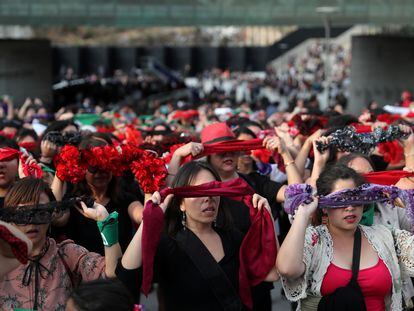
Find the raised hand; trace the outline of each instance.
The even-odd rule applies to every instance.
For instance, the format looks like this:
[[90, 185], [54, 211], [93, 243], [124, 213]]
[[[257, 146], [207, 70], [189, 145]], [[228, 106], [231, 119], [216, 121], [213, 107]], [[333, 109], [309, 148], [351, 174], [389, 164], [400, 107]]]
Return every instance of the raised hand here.
[[44, 158], [53, 158], [58, 151], [58, 149], [57, 145], [52, 142], [48, 140], [42, 140], [41, 145], [41, 157]]
[[285, 153], [287, 149], [283, 139], [275, 136], [268, 136], [264, 138], [263, 142], [263, 146], [267, 149], [273, 152], [278, 152], [281, 154]]
[[318, 198], [313, 196], [312, 199], [312, 201], [301, 203], [303, 204], [299, 205], [298, 209], [296, 212], [295, 216], [301, 214], [310, 219], [317, 209], [318, 205]]
[[332, 138], [328, 136], [328, 137], [323, 136], [318, 138], [313, 141], [313, 147], [315, 163], [325, 165], [329, 157], [329, 149], [325, 150], [326, 151], [321, 152], [318, 150], [317, 145], [318, 143], [322, 143], [324, 145], [328, 144], [331, 139]]
[[80, 202], [81, 208], [77, 207], [76, 207], [79, 212], [84, 216], [87, 218], [92, 219], [96, 221], [103, 221], [110, 215], [105, 207], [105, 206], [95, 202], [92, 208], [88, 207], [84, 202]]
[[189, 155], [196, 156], [202, 153], [204, 149], [203, 145], [200, 143], [191, 142], [182, 146], [175, 151], [174, 154], [182, 158], [186, 157]]
[[260, 209], [259, 210], [263, 208], [267, 209], [271, 215], [271, 211], [270, 206], [267, 199], [263, 197], [256, 193], [255, 193], [252, 198], [253, 207], [256, 208]]
[[161, 196], [159, 192], [154, 192], [150, 199], [152, 202], [159, 205], [165, 214], [165, 212], [168, 206], [174, 195], [172, 194], [168, 195], [161, 204]]

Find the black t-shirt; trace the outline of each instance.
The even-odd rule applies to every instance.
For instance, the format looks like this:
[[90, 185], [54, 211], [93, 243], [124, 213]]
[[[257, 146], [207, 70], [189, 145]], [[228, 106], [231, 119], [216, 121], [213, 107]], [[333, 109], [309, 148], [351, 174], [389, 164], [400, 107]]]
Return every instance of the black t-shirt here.
[[[104, 248], [101, 236], [97, 226], [96, 221], [87, 218], [80, 214], [76, 209], [72, 209], [68, 223], [66, 227], [66, 231], [68, 238], [72, 239], [76, 243], [84, 247], [89, 251], [98, 253], [104, 256]], [[129, 204], [137, 199], [129, 194], [123, 193], [117, 203], [111, 201], [105, 206], [109, 214], [116, 210], [118, 213], [118, 223], [119, 241], [122, 251], [124, 252], [132, 238], [133, 234], [133, 228], [131, 220], [128, 213], [128, 208]]]
[[[222, 309], [208, 283], [185, 251], [180, 248], [175, 239], [167, 235], [163, 235], [158, 246], [154, 264], [154, 281], [158, 282], [163, 294], [166, 311], [173, 311], [194, 310], [203, 311], [220, 310]], [[218, 263], [225, 274], [233, 286], [238, 293], [239, 251], [242, 240], [242, 234], [237, 230], [217, 230], [222, 242], [225, 255]], [[124, 269], [119, 261], [116, 271], [117, 276], [126, 286], [135, 296], [142, 283], [142, 268], [134, 270], [128, 270]]]
[[3, 208], [4, 206], [5, 197], [0, 197], [0, 208]]

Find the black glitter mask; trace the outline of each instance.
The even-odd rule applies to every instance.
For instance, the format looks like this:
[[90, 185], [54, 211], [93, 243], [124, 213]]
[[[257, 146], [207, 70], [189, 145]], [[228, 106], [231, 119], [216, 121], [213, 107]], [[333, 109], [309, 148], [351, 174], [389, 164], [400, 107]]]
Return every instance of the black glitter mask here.
[[0, 209], [0, 220], [10, 223], [13, 223], [18, 225], [37, 224], [47, 224], [51, 223], [53, 219], [61, 216], [65, 212], [70, 209], [70, 207], [74, 206], [82, 201], [89, 207], [93, 206], [94, 202], [93, 198], [89, 197], [76, 197], [64, 201], [58, 202], [55, 201], [44, 204], [29, 205], [14, 207], [8, 207]]
[[373, 148], [374, 148], [380, 143], [392, 141], [401, 138], [405, 138], [409, 135], [405, 133], [396, 125], [392, 125], [386, 130], [378, 127], [371, 133], [357, 133], [354, 127], [346, 127], [336, 131], [330, 135], [331, 139], [327, 145], [317, 141], [317, 149], [321, 152], [323, 152], [329, 148], [333, 147], [341, 151], [356, 153], [369, 154]]

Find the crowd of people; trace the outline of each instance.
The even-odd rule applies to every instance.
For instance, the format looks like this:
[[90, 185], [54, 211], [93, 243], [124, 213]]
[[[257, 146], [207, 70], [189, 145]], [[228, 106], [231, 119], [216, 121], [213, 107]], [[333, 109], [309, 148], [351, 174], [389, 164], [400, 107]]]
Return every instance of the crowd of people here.
[[[320, 46], [315, 46], [300, 66], [290, 68], [285, 79], [270, 73], [263, 79], [250, 75], [216, 71], [204, 76], [195, 102], [169, 101], [156, 103], [152, 114], [144, 115], [133, 105], [119, 89], [108, 104], [100, 99], [103, 91], [98, 87], [55, 112], [39, 98], [29, 98], [19, 106], [8, 96], [2, 96], [0, 135], [0, 310], [141, 310], [140, 293], [157, 292], [159, 310], [272, 310], [271, 292], [275, 282], [281, 282], [286, 296], [297, 310], [410, 310], [413, 306], [414, 249], [412, 232], [414, 221], [414, 114], [410, 112], [411, 94], [404, 92], [401, 105], [408, 109], [405, 114], [391, 114], [371, 103], [357, 116], [345, 114], [345, 103], [338, 98], [337, 104], [322, 111], [315, 96], [322, 73], [318, 56]], [[274, 93], [287, 92], [292, 105], [283, 111], [276, 100], [263, 95], [263, 84]], [[338, 50], [341, 65], [337, 69], [338, 84], [346, 79], [346, 57]], [[119, 73], [119, 81], [128, 81]]]

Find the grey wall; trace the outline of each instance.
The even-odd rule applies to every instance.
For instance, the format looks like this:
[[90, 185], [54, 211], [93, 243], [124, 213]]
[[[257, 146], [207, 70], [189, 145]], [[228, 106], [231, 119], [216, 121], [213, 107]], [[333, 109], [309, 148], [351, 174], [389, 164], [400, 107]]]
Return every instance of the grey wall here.
[[358, 36], [352, 38], [351, 82], [349, 108], [351, 112], [358, 113], [371, 100], [376, 100], [382, 105], [389, 104], [393, 104], [398, 101], [403, 90], [414, 91], [414, 38], [404, 37], [378, 36]]
[[22, 103], [27, 96], [35, 97], [39, 97], [46, 101], [51, 101], [52, 71], [52, 52], [50, 42], [46, 40], [0, 40], [0, 95], [9, 94], [13, 96], [16, 103]]
[[107, 74], [111, 75], [115, 69], [120, 68], [127, 71], [133, 67], [142, 67], [142, 63], [145, 58], [150, 57], [157, 59], [158, 61], [173, 70], [184, 71], [189, 65], [191, 69], [191, 74], [195, 74], [218, 67], [224, 69], [261, 71], [265, 70], [266, 65], [272, 58], [270, 51], [270, 47], [204, 47], [200, 46], [194, 47], [166, 47], [162, 46], [152, 47], [109, 47], [101, 46], [99, 47], [53, 47], [53, 73], [55, 78], [58, 79], [59, 75], [69, 66], [73, 68], [76, 73], [81, 76], [93, 72], [98, 72], [98, 70], [102, 70]]

